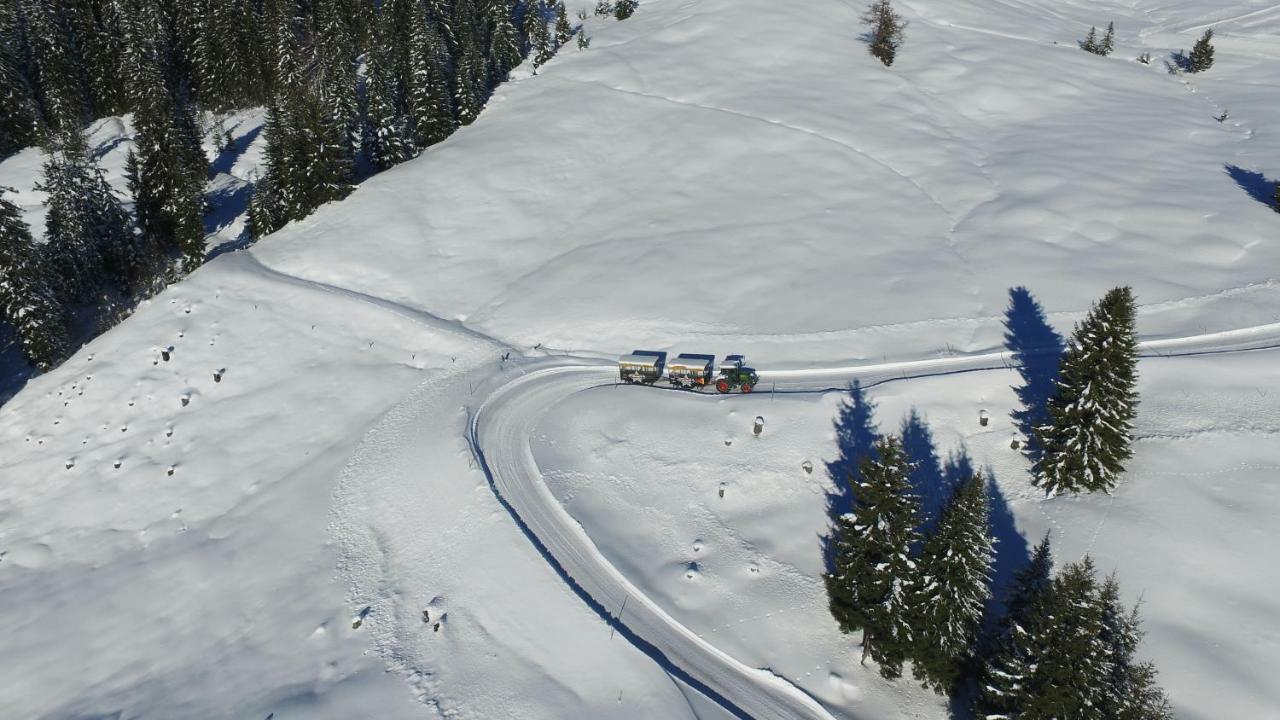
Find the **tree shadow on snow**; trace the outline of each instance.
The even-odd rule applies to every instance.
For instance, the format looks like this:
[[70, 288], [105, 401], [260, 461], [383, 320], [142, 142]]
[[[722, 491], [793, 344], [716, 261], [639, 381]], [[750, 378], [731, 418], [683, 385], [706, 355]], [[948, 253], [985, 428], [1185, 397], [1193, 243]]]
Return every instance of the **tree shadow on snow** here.
[[32, 370], [22, 353], [13, 327], [7, 323], [0, 322], [0, 407], [20, 391], [32, 376]]
[[[853, 500], [852, 488], [857, 479], [860, 460], [872, 455], [878, 434], [874, 419], [875, 405], [867, 399], [865, 389], [856, 381], [849, 386], [849, 395], [839, 406], [834, 423], [838, 454], [836, 459], [825, 464], [835, 490], [827, 494], [827, 511], [833, 525], [836, 518], [852, 510]], [[832, 570], [831, 536], [827, 535], [822, 538], [825, 565], [828, 570]]]
[[1262, 173], [1249, 170], [1228, 163], [1225, 167], [1226, 172], [1236, 184], [1255, 200], [1271, 208], [1276, 209], [1277, 180], [1268, 178]]
[[988, 604], [987, 625], [992, 625], [1004, 612], [1005, 602], [1016, 572], [1027, 565], [1031, 558], [1029, 545], [1024, 535], [1019, 531], [1007, 500], [995, 479], [994, 472], [989, 466], [983, 473], [987, 481], [988, 496], [990, 503], [990, 519], [991, 533], [995, 540], [995, 558], [991, 579], [992, 598]]
[[244, 154], [262, 132], [262, 126], [258, 125], [247, 132], [241, 137], [233, 140], [218, 156], [209, 166], [209, 177], [211, 178], [223, 173], [230, 174], [235, 164]]
[[1047, 421], [1047, 404], [1054, 391], [1059, 371], [1059, 362], [1065, 348], [1063, 337], [1049, 325], [1042, 307], [1025, 287], [1016, 287], [1009, 290], [1010, 302], [1004, 319], [1006, 343], [1024, 383], [1014, 389], [1022, 407], [1011, 412], [1011, 416], [1026, 441], [1026, 454], [1033, 462], [1039, 459], [1039, 449], [1034, 437], [1033, 429]]
[[909, 477], [914, 492], [920, 501], [920, 530], [925, 533], [932, 532], [943, 506], [952, 493], [955, 483], [964, 479], [954, 477], [945, 473], [939, 458], [931, 429], [922, 419], [914, 407], [902, 423], [901, 432], [903, 448], [913, 468]]

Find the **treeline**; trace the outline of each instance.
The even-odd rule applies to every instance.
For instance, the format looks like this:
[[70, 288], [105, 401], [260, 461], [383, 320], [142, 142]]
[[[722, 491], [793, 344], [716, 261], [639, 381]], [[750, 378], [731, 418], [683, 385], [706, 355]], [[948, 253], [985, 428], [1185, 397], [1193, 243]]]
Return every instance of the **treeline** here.
[[[42, 145], [47, 155], [41, 188], [50, 194], [44, 244], [34, 241], [17, 208], [0, 196], [0, 321], [12, 325], [29, 363], [45, 371], [72, 351], [76, 338], [101, 331], [140, 299], [198, 267], [205, 258], [204, 216], [208, 166], [199, 112], [223, 113], [250, 107], [266, 107], [264, 165], [249, 206], [249, 229], [257, 238], [348, 194], [361, 177], [412, 158], [478, 116], [496, 85], [529, 54], [539, 66], [582, 29], [570, 26], [561, 0], [173, 0], [0, 0], [0, 158], [30, 145]], [[131, 217], [101, 175], [81, 133], [91, 118], [132, 113], [135, 145], [127, 160], [127, 181], [135, 206]], [[634, 1], [625, 0], [608, 9], [621, 20], [636, 10]], [[232, 141], [217, 130], [211, 138], [220, 150]]]

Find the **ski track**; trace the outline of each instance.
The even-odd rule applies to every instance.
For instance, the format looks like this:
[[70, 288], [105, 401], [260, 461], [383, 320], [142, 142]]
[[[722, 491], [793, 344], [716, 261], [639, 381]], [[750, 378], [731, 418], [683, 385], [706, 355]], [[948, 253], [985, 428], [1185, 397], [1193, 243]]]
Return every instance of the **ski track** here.
[[[615, 385], [612, 364], [562, 364], [534, 370], [499, 387], [481, 404], [469, 423], [470, 445], [494, 495], [529, 539], [566, 582], [607, 623], [662, 666], [737, 717], [761, 719], [833, 718], [824, 707], [790, 680], [765, 669], [749, 668], [679, 623], [636, 587], [602, 555], [580, 524], [564, 509], [544, 481], [528, 444], [542, 413], [569, 395], [596, 387]], [[783, 393], [815, 393], [842, 391], [855, 380], [867, 387], [913, 378], [1014, 368], [1004, 351], [980, 355], [804, 370], [761, 371], [761, 379], [784, 384]], [[1140, 358], [1167, 358], [1280, 349], [1280, 323], [1180, 338], [1139, 342]], [[622, 597], [629, 599], [625, 612], [613, 614]], [[708, 399], [742, 397], [704, 393]], [[688, 391], [655, 387], [673, 392]]]

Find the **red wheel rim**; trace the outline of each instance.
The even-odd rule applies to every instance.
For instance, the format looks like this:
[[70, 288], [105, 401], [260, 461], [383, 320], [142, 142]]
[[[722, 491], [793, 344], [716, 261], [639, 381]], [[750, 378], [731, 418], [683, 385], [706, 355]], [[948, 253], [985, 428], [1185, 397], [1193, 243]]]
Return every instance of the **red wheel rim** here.
[[722, 393], [727, 393], [730, 389], [729, 382], [722, 380], [716, 383], [717, 390]]
[[744, 383], [740, 386], [743, 393], [750, 393], [753, 389], [753, 385], [749, 383]]

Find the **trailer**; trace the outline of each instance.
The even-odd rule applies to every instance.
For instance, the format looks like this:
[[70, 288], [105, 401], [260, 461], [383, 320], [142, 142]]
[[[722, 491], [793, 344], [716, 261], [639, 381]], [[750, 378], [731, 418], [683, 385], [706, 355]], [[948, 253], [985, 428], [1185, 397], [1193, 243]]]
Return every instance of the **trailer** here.
[[715, 364], [715, 356], [700, 354], [681, 354], [669, 363], [667, 375], [670, 383], [675, 386], [691, 389], [703, 387], [711, 383]]
[[631, 354], [620, 356], [618, 364], [621, 382], [639, 384], [652, 384], [662, 378], [664, 372], [666, 357], [666, 352], [654, 351], [635, 350]]

